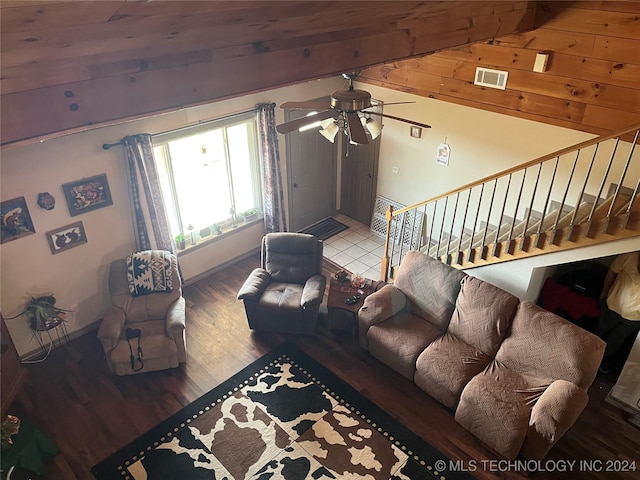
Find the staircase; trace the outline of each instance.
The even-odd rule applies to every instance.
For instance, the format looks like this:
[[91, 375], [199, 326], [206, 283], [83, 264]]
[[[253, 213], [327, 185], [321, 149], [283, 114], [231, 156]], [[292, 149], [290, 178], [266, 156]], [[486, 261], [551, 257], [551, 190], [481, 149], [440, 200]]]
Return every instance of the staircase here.
[[386, 213], [387, 223], [385, 249], [382, 260], [381, 279], [389, 280], [406, 252], [417, 249], [454, 267], [467, 269], [484, 265], [606, 242], [627, 237], [640, 237], [640, 155], [636, 149], [640, 133], [640, 123], [624, 129], [560, 150], [413, 205], [394, 210], [391, 206]]

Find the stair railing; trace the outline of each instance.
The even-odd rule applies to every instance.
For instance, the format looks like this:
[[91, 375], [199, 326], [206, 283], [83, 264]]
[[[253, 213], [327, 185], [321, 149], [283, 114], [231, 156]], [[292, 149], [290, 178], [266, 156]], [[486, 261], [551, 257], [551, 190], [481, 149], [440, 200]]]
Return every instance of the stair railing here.
[[[420, 250], [451, 265], [471, 267], [478, 261], [507, 254], [512, 255], [517, 247], [522, 253], [574, 238], [578, 225], [583, 236], [592, 235], [591, 229], [597, 215], [601, 215], [599, 208], [601, 201], [610, 202], [603, 221], [598, 223], [605, 232], [614, 217], [621, 217], [617, 228], [626, 229], [640, 189], [640, 157], [634, 155], [640, 132], [640, 122], [623, 129], [562, 149], [438, 195], [413, 205], [396, 209], [390, 206], [386, 214], [387, 223], [385, 244], [381, 265], [381, 279], [388, 280], [408, 250], [418, 245]], [[416, 231], [415, 224], [417, 217], [423, 218], [422, 228]], [[621, 208], [618, 201], [624, 195], [630, 199]], [[611, 187], [606, 199], [601, 198], [608, 183]], [[535, 179], [531, 180], [531, 172], [536, 170]], [[561, 240], [558, 234], [559, 230], [564, 232]], [[497, 194], [504, 186], [504, 193]]]

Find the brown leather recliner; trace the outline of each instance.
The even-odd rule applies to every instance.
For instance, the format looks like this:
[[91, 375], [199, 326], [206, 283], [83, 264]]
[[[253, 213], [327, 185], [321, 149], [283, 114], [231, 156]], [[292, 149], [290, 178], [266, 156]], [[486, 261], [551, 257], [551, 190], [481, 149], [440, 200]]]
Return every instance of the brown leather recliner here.
[[296, 233], [269, 233], [262, 239], [261, 268], [257, 268], [251, 273], [238, 293], [238, 299], [243, 300], [250, 329], [295, 334], [313, 334], [316, 328], [318, 311], [323, 298], [327, 279], [322, 275], [323, 243], [312, 235]]
[[[126, 259], [118, 259], [110, 264], [109, 289], [111, 297], [111, 304], [106, 311], [97, 335], [103, 346], [109, 370], [119, 375], [125, 375], [174, 368], [186, 360], [185, 321], [185, 300], [182, 295], [181, 282], [176, 256], [166, 251], [167, 257], [170, 261], [171, 281], [171, 290], [151, 293], [137, 296], [132, 295], [130, 291]], [[142, 351], [142, 357], [138, 358], [138, 338], [132, 338], [127, 342], [127, 329], [140, 330], [140, 344]]]

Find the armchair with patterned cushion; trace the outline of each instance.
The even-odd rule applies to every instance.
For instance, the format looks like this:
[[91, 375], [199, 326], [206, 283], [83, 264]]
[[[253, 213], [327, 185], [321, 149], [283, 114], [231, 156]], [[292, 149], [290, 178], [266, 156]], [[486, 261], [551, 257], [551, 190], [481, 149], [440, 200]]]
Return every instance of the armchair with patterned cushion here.
[[181, 280], [175, 255], [167, 251], [150, 250], [129, 255], [126, 259], [119, 259], [111, 263], [109, 277], [109, 289], [111, 297], [111, 304], [106, 311], [97, 335], [103, 346], [109, 370], [119, 375], [125, 375], [174, 368], [186, 360], [185, 323], [185, 300], [182, 296]]
[[250, 329], [295, 334], [313, 334], [316, 328], [318, 312], [325, 291], [326, 279], [322, 274], [323, 243], [312, 235], [297, 233], [269, 233], [262, 239], [261, 266], [252, 272], [238, 292], [238, 299], [243, 300]]

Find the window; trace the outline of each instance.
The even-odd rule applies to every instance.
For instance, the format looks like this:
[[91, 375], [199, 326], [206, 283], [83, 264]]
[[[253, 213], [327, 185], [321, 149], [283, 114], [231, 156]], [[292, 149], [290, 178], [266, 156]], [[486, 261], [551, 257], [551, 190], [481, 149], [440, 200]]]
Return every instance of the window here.
[[261, 210], [262, 200], [260, 166], [255, 112], [243, 116], [224, 119], [190, 128], [159, 135], [153, 137], [154, 153], [171, 228], [173, 235], [195, 231], [230, 221], [232, 210], [239, 214], [254, 209]]

